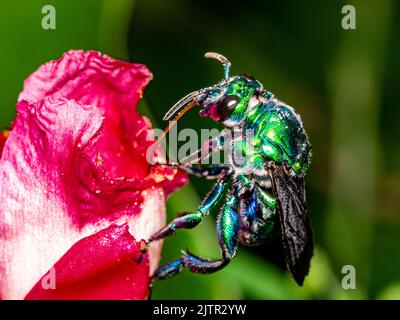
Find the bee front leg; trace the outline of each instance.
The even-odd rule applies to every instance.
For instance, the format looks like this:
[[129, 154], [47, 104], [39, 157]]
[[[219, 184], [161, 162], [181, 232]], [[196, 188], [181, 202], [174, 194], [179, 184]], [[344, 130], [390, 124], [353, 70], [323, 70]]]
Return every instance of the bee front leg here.
[[202, 147], [189, 155], [180, 160], [181, 164], [187, 165], [195, 163], [199, 163], [200, 164], [210, 156], [214, 152], [223, 150], [227, 140], [230, 141], [232, 134], [231, 130], [225, 128], [220, 134], [213, 138], [203, 142]]
[[202, 148], [197, 150], [191, 154], [184, 158], [179, 162], [170, 162], [164, 163], [156, 162], [155, 165], [163, 165], [172, 167], [176, 167], [187, 173], [201, 178], [210, 179], [215, 179], [223, 177], [221, 176], [229, 175], [233, 170], [226, 164], [202, 164], [202, 161], [206, 160], [213, 152], [221, 151], [224, 148], [225, 140], [230, 137], [232, 131], [226, 129], [220, 134], [212, 139], [206, 140], [203, 144]]
[[230, 173], [231, 169], [226, 165], [216, 165], [198, 166], [191, 164], [187, 165], [174, 162], [167, 163], [157, 163], [155, 164], [178, 168], [181, 170], [191, 175], [196, 176], [200, 178], [211, 179], [217, 179]]

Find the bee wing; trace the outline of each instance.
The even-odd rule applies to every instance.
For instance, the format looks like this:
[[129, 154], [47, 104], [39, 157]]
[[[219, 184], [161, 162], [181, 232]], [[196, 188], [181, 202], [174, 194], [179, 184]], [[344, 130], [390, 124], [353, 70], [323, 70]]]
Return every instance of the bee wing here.
[[285, 254], [287, 266], [292, 276], [299, 285], [302, 285], [305, 277], [308, 273], [313, 250], [313, 238], [308, 211], [306, 207], [305, 196], [305, 186], [304, 177], [299, 177], [291, 175], [283, 165], [276, 165], [275, 167], [268, 170], [271, 181], [271, 186], [274, 194], [278, 200], [278, 206], [277, 208], [280, 222], [282, 238]]

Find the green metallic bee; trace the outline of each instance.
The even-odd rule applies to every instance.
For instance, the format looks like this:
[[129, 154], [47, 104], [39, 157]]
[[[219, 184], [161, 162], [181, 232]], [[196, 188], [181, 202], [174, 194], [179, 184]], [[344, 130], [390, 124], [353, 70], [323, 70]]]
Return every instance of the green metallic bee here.
[[[206, 53], [205, 57], [217, 59], [224, 65], [225, 78], [216, 85], [190, 93], [173, 106], [163, 119], [169, 120], [175, 113], [182, 110], [175, 119], [175, 123], [187, 110], [196, 105], [201, 107], [200, 116], [209, 117], [224, 125], [225, 129], [221, 135], [208, 141], [205, 148], [197, 151], [193, 159], [180, 163], [170, 163], [166, 165], [178, 167], [188, 173], [208, 179], [217, 179], [217, 181], [195, 212], [184, 213], [150, 237], [149, 242], [161, 239], [172, 234], [179, 228], [190, 229], [199, 224], [202, 220], [226, 193], [226, 199], [220, 211], [217, 221], [218, 240], [222, 254], [222, 259], [214, 260], [204, 259], [185, 251], [181, 258], [159, 268], [153, 275], [153, 280], [165, 279], [179, 273], [185, 266], [192, 272], [204, 274], [215, 272], [226, 266], [236, 254], [238, 243], [253, 246], [262, 244], [276, 236], [281, 236], [288, 269], [297, 283], [301, 286], [308, 272], [313, 250], [313, 240], [309, 216], [306, 206], [304, 177], [309, 167], [311, 155], [311, 147], [299, 115], [289, 106], [274, 98], [273, 94], [265, 90], [260, 82], [247, 75], [229, 76], [230, 62], [219, 53]], [[244, 161], [237, 165], [232, 154], [225, 165], [205, 165], [200, 162], [212, 153], [223, 149], [227, 144], [226, 132], [237, 136], [228, 142], [233, 154], [237, 153], [242, 154]], [[253, 134], [250, 145], [243, 143], [250, 129]]]

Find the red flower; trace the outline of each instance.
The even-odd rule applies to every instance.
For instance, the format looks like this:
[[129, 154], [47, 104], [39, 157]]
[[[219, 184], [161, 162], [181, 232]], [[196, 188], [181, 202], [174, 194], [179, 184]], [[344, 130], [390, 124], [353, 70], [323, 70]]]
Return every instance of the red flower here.
[[145, 299], [148, 294], [149, 273], [158, 265], [161, 246], [153, 243], [146, 254], [146, 244], [140, 239], [146, 239], [165, 223], [165, 197], [186, 182], [186, 176], [175, 170], [149, 165], [145, 158], [146, 150], [154, 142], [146, 137], [151, 129], [150, 122], [136, 112], [135, 107], [152, 75], [144, 65], [121, 62], [96, 52], [70, 51], [57, 61], [52, 61], [42, 66], [26, 80], [17, 105], [18, 114], [14, 121], [0, 161], [0, 296], [4, 299], [129, 299]]

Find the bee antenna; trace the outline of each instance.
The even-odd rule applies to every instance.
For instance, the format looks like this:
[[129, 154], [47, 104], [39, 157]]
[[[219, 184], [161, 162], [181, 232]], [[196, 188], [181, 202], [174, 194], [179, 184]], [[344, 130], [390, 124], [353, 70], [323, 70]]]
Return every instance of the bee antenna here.
[[213, 52], [206, 52], [204, 56], [206, 58], [211, 58], [215, 59], [219, 61], [223, 64], [224, 70], [225, 80], [227, 80], [229, 79], [229, 75], [231, 64], [229, 60], [227, 58], [220, 54]]

